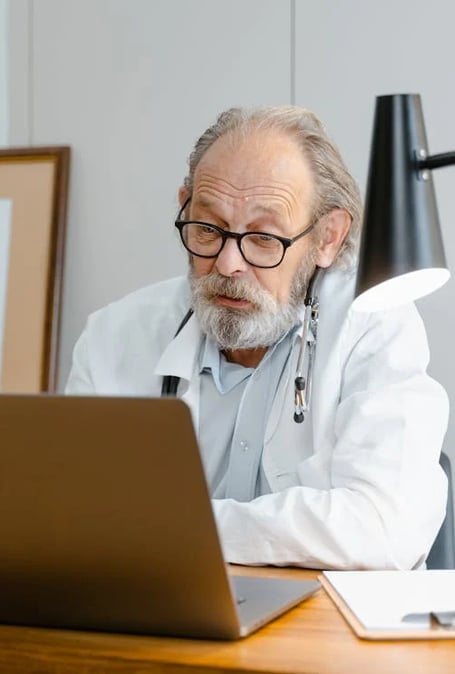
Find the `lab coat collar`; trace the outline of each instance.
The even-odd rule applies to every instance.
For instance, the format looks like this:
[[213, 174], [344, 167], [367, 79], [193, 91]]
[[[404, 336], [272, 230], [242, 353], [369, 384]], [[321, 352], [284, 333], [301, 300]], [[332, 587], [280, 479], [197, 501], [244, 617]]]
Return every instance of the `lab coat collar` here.
[[188, 321], [176, 337], [173, 338], [163, 352], [155, 368], [155, 374], [158, 376], [173, 376], [190, 381], [193, 375], [195, 366], [197, 366], [202, 338], [203, 336], [196, 318], [193, 314]]

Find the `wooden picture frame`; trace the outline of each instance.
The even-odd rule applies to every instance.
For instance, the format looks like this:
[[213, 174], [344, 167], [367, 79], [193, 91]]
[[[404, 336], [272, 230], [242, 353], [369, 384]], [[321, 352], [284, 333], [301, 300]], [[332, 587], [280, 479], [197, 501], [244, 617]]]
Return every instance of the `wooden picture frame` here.
[[6, 254], [8, 268], [5, 272], [4, 301], [0, 379], [0, 392], [17, 393], [55, 392], [57, 383], [57, 364], [65, 237], [70, 157], [70, 148], [65, 146], [0, 149], [0, 199], [10, 200], [11, 214], [9, 221], [9, 250]]

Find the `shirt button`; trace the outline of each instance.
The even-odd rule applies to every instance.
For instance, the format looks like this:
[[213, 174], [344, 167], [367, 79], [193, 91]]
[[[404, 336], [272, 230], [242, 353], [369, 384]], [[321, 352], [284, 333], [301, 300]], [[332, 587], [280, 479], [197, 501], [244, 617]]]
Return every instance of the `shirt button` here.
[[244, 452], [248, 451], [249, 448], [247, 443], [244, 441], [240, 441], [240, 446]]

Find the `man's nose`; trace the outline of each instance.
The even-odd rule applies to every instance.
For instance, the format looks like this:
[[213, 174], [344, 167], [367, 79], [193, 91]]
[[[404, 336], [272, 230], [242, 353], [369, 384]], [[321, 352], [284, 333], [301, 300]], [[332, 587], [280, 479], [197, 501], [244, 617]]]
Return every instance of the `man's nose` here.
[[237, 240], [233, 239], [227, 239], [223, 247], [216, 260], [216, 267], [220, 274], [227, 277], [246, 272], [248, 268], [248, 264], [244, 259], [238, 245]]

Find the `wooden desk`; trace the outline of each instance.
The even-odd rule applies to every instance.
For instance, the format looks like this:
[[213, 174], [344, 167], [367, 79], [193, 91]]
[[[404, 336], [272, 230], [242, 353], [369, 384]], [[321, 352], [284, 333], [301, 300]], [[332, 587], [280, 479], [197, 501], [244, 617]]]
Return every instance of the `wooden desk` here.
[[[455, 671], [455, 641], [382, 642], [376, 643], [362, 641], [356, 638], [322, 588], [318, 594], [250, 637], [236, 642], [213, 642], [178, 639], [128, 636], [12, 627], [0, 627], [0, 672], [11, 674], [42, 674], [50, 672], [57, 674], [145, 674], [149, 673], [170, 674], [185, 674], [191, 672], [210, 674], [244, 673], [303, 674], [450, 674]], [[283, 569], [249, 569], [237, 568], [236, 572], [249, 575], [292, 576], [316, 577], [318, 572]]]

